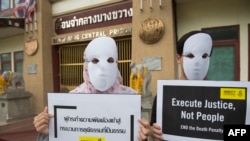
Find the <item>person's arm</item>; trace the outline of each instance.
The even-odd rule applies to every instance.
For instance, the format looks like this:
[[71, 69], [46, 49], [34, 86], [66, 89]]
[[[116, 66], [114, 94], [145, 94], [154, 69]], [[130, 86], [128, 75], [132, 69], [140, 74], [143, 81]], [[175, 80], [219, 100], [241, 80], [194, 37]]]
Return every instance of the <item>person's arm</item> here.
[[150, 135], [151, 136], [152, 136], [151, 133], [152, 135], [151, 130], [151, 125], [156, 122], [156, 97], [155, 97], [152, 108], [151, 116], [151, 120], [150, 123], [145, 120], [141, 119], [138, 120], [139, 124], [140, 124], [139, 135], [138, 140], [141, 141], [147, 141]]
[[49, 136], [48, 135], [44, 135], [40, 133], [39, 133], [36, 141], [49, 141]]
[[147, 121], [143, 119], [139, 119], [138, 121], [140, 125], [138, 136], [138, 141], [147, 141], [150, 134], [150, 125], [148, 121], [147, 123]]
[[49, 121], [51, 117], [52, 117], [54, 116], [48, 113], [48, 109], [46, 106], [43, 111], [44, 112], [42, 112], [36, 116], [34, 118], [33, 124], [36, 130], [39, 134], [38, 135], [37, 141], [48, 141], [49, 127]]
[[141, 141], [147, 141], [149, 136], [152, 137], [153, 141], [162, 141], [163, 139], [163, 134], [161, 130], [161, 128], [156, 122], [156, 100], [157, 98], [155, 97], [152, 108], [151, 119], [150, 123], [145, 120], [142, 119], [138, 120], [139, 124], [140, 124], [139, 135], [138, 140]]
[[154, 123], [151, 127], [150, 136], [152, 137], [153, 141], [163, 141], [163, 134], [160, 126], [156, 123]]
[[161, 128], [156, 122], [156, 117], [157, 105], [156, 107], [157, 103], [157, 94], [154, 99], [153, 105], [152, 108], [151, 117], [150, 126], [151, 124], [150, 131], [150, 136], [152, 137], [153, 141], [162, 141], [163, 139], [163, 134], [161, 130]]
[[138, 140], [141, 141], [148, 141], [149, 136], [152, 137], [153, 141], [163, 141], [163, 134], [159, 125], [155, 123], [151, 126], [150, 126], [149, 122], [145, 121], [147, 120], [139, 119], [138, 121], [140, 125], [140, 127], [138, 135]]

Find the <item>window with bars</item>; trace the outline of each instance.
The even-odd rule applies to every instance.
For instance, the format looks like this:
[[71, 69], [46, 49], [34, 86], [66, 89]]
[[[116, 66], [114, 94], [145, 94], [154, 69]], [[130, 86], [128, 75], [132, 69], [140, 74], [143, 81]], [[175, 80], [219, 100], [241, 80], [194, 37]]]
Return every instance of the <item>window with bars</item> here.
[[[1, 58], [1, 73], [5, 71], [13, 71], [18, 72], [22, 74], [23, 72], [23, 51], [16, 51], [18, 52], [13, 52], [13, 56], [14, 55], [12, 58], [12, 53], [4, 53], [0, 54]], [[12, 63], [14, 63], [14, 68], [12, 68]], [[11, 59], [14, 58], [14, 60]]]
[[1, 73], [5, 71], [11, 71], [11, 53], [5, 53], [1, 54]]
[[1, 11], [5, 10], [10, 8], [11, 4], [10, 2], [12, 1], [9, 0], [0, 0], [1, 6]]
[[240, 68], [239, 63], [240, 65], [239, 56], [239, 26], [237, 25], [233, 26], [218, 27], [212, 28], [204, 28], [203, 30], [210, 34], [212, 36], [213, 42], [213, 47], [212, 56], [211, 54], [209, 69], [206, 78], [208, 80], [221, 80], [234, 81], [238, 81], [240, 78]]
[[1, 4], [0, 11], [2, 11], [13, 8], [19, 3], [25, 2], [25, 0], [0, 0], [0, 6]]
[[22, 75], [23, 71], [23, 51], [17, 51], [19, 52], [14, 52], [14, 71], [17, 72], [21, 73]]

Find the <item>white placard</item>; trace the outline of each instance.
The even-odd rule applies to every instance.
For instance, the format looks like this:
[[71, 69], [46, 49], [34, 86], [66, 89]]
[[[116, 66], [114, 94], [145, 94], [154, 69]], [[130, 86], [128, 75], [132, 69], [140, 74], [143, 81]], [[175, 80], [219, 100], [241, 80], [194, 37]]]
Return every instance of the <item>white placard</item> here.
[[141, 116], [141, 96], [134, 94], [76, 94], [48, 93], [48, 108], [49, 112], [55, 116], [50, 120], [49, 127], [49, 140], [58, 141], [119, 141], [136, 141], [138, 137], [139, 124], [137, 121]]
[[250, 97], [249, 93], [250, 87], [250, 82], [232, 81], [209, 81], [203, 80], [199, 81], [185, 80], [158, 80], [157, 85], [157, 122], [162, 128], [164, 136], [164, 140], [173, 141], [208, 141], [223, 140], [223, 130], [224, 125], [237, 124], [237, 125], [250, 124]]

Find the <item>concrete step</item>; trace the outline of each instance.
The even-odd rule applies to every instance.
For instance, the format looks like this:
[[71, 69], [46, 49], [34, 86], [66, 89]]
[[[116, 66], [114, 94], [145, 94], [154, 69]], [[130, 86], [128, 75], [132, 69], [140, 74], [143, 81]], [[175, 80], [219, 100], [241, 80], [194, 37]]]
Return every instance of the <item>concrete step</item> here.
[[27, 131], [19, 132], [4, 134], [0, 135], [0, 141], [36, 141], [37, 137], [37, 132], [34, 130], [30, 130], [32, 131]]
[[29, 117], [31, 118], [27, 118], [16, 120], [5, 122], [0, 122], [0, 135], [5, 134], [20, 132], [28, 131], [32, 130], [36, 130], [35, 129], [33, 125], [33, 117]]

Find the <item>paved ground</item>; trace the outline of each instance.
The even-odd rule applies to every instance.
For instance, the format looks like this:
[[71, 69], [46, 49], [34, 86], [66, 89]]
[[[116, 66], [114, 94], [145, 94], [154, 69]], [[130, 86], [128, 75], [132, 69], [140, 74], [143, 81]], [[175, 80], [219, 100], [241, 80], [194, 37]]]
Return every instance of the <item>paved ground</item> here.
[[33, 123], [33, 117], [27, 117], [29, 118], [19, 119], [15, 120], [6, 122], [0, 122], [0, 141], [36, 141], [37, 133], [35, 130]]
[[30, 130], [32, 131], [19, 132], [15, 133], [11, 133], [0, 135], [0, 141], [36, 141], [37, 133], [35, 130]]

